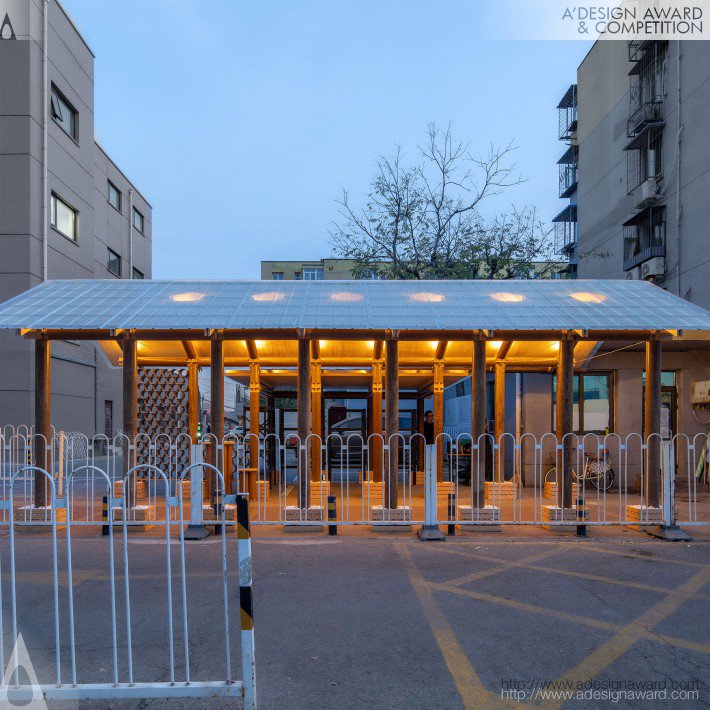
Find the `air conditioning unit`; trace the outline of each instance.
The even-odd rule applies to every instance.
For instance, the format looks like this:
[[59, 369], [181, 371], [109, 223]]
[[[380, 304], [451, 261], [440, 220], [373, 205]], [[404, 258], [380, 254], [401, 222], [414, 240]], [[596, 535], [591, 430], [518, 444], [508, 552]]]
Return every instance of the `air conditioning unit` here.
[[626, 280], [641, 280], [641, 270], [639, 266], [637, 266], [632, 268], [626, 272]]
[[691, 404], [694, 405], [710, 405], [710, 380], [706, 380], [704, 381], [695, 381], [692, 383]]
[[641, 208], [655, 202], [658, 195], [658, 188], [657, 179], [653, 177], [648, 178], [635, 189], [634, 196], [634, 203], [636, 208]]
[[661, 257], [654, 257], [644, 262], [641, 266], [641, 276], [643, 280], [653, 281], [657, 281], [665, 275], [665, 258]]

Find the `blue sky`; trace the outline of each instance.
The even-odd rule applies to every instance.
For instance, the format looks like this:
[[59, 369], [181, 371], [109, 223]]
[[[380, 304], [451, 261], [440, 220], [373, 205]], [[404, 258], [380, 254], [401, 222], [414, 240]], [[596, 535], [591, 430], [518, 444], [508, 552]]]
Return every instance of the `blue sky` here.
[[489, 204], [489, 209], [503, 209], [508, 203], [536, 205], [547, 220], [563, 207], [557, 196], [557, 161], [564, 149], [557, 139], [556, 103], [576, 76], [576, 68], [589, 47], [589, 42], [492, 41], [489, 14], [494, 0], [461, 2], [409, 0], [303, 2], [299, 0], [61, 0], [95, 54], [95, 130], [98, 140], [153, 204], [154, 278], [259, 278], [261, 259], [314, 259], [331, 254], [328, 231], [337, 212], [334, 201], [345, 187], [355, 197], [366, 193], [376, 157], [401, 145], [413, 157], [429, 122], [452, 124], [456, 136], [471, 142], [472, 153], [485, 153], [491, 144], [517, 143], [516, 163], [527, 181]]

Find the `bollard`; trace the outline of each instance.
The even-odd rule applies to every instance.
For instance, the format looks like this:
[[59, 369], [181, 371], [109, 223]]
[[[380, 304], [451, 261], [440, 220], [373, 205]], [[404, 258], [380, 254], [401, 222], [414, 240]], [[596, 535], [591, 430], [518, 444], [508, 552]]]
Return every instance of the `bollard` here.
[[103, 496], [102, 501], [102, 536], [109, 536], [108, 511], [108, 502], [109, 498], [107, 496]]
[[579, 537], [586, 537], [587, 533], [587, 527], [584, 523], [585, 519], [584, 500], [581, 496], [577, 500], [577, 520], [576, 535]]
[[252, 575], [251, 542], [249, 519], [248, 495], [236, 495], [237, 509], [238, 552], [239, 570], [240, 622], [241, 635], [242, 667], [244, 689], [244, 710], [256, 710], [256, 689], [254, 651], [254, 628], [252, 602]]
[[328, 534], [331, 536], [337, 536], [337, 525], [334, 521], [337, 519], [336, 496], [334, 495], [328, 495], [327, 499], [328, 519]]
[[449, 521], [447, 534], [450, 536], [455, 536], [456, 532], [455, 518], [456, 518], [456, 493], [448, 493], [448, 517]]

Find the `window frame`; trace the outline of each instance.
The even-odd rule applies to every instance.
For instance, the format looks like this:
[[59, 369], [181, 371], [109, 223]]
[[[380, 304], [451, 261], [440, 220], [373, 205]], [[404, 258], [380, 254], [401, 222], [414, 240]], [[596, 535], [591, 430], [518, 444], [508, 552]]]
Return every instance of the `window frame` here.
[[[78, 145], [79, 127], [79, 115], [78, 111], [57, 86], [52, 82], [50, 89], [50, 114], [53, 120], [61, 129], [69, 137]], [[68, 131], [57, 114], [61, 115], [62, 106], [58, 105], [55, 111], [55, 99], [63, 103], [70, 112], [73, 118], [72, 132]]]
[[[114, 183], [109, 179], [107, 179], [107, 201], [114, 209], [120, 213], [122, 213], [122, 193]], [[111, 199], [111, 192], [112, 188], [115, 191], [118, 197], [118, 206], [114, 205]]]
[[[73, 243], [79, 245], [79, 230], [79, 210], [77, 209], [54, 191], [50, 192], [50, 225], [52, 229]], [[60, 202], [74, 214], [74, 236], [67, 234], [59, 229], [56, 218], [56, 202]]]
[[321, 267], [302, 267], [302, 280], [307, 281], [311, 281], [324, 280], [324, 269]]
[[[131, 217], [132, 221], [132, 225], [139, 233], [144, 234], [145, 224], [145, 217], [134, 205], [133, 209], [133, 213]], [[136, 216], [140, 216], [140, 228], [136, 223]]]
[[[573, 376], [577, 382], [578, 392], [578, 428], [573, 432], [581, 436], [591, 433], [598, 433], [605, 434], [600, 430], [585, 429], [584, 424], [584, 391], [583, 380], [585, 376], [596, 377], [607, 377], [609, 392], [609, 433], [614, 433], [615, 429], [615, 371], [611, 370], [587, 370], [583, 371], [574, 371]], [[556, 374], [552, 373], [552, 380], [551, 398], [552, 412], [551, 417], [552, 421], [552, 431], [555, 431], [556, 389]]]
[[[122, 278], [122, 258], [119, 254], [109, 247], [107, 247], [107, 252], [108, 252], [106, 265], [107, 271], [118, 278]], [[111, 256], [115, 257], [118, 263], [118, 272], [114, 271], [110, 268], [111, 260]]]
[[[145, 274], [138, 269], [134, 266], [132, 268], [131, 279], [140, 280], [145, 280]], [[136, 274], [140, 274], [137, 277]]]
[[280, 272], [272, 272], [272, 280], [284, 280], [284, 272], [282, 271]]

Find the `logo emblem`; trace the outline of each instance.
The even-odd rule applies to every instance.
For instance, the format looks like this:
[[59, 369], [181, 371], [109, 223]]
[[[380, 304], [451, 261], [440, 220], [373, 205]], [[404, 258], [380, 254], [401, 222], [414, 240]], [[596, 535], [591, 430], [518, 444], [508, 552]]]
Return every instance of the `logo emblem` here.
[[0, 39], [16, 39], [16, 35], [14, 30], [10, 21], [9, 15], [6, 11], [3, 21], [1, 26], [0, 24]]

